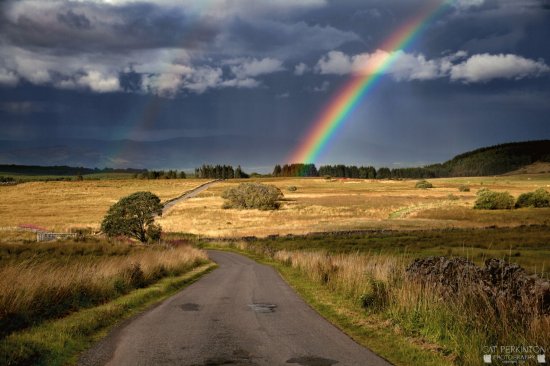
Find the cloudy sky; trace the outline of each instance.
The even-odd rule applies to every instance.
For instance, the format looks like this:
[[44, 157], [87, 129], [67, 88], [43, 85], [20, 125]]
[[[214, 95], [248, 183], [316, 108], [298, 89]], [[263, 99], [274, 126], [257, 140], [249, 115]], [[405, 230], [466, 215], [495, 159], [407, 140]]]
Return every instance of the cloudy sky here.
[[405, 50], [380, 49], [385, 39], [434, 0], [145, 0], [141, 1], [119, 0], [3, 0], [0, 6], [0, 163], [49, 164], [190, 169], [200, 163], [239, 163], [250, 170], [269, 171], [274, 163], [285, 162], [327, 104], [370, 57], [397, 52], [396, 59], [373, 90], [364, 97], [317, 162], [386, 165], [392, 167], [416, 165], [442, 161], [470, 149], [504, 142], [550, 138], [550, 0], [450, 0]]

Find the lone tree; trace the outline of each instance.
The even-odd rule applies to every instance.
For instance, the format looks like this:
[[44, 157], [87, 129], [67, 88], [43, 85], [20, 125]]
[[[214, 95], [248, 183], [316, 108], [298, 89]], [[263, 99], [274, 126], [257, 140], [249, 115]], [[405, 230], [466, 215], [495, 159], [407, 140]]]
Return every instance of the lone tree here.
[[110, 237], [122, 235], [132, 237], [144, 243], [148, 241], [154, 241], [160, 239], [161, 230], [160, 226], [154, 224], [154, 216], [162, 214], [163, 205], [160, 202], [159, 197], [150, 192], [136, 192], [119, 200], [117, 203], [110, 207], [101, 225], [101, 230]]

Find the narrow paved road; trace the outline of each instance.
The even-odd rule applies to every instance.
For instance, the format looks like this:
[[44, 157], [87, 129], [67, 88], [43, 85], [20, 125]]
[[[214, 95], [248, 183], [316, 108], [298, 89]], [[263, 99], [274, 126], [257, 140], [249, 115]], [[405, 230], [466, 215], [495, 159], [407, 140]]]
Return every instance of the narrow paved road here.
[[209, 251], [210, 256], [220, 267], [156, 307], [135, 318], [116, 330], [82, 357], [79, 364], [84, 366], [99, 365], [276, 365], [330, 366], [334, 365], [389, 366], [387, 362], [356, 343], [321, 317], [302, 301], [271, 267], [259, 264], [243, 256], [227, 252]]
[[181, 196], [175, 199], [164, 204], [162, 213], [165, 214], [175, 205], [180, 202], [196, 196], [203, 191], [209, 188], [210, 186], [219, 181], [220, 180], [215, 180], [210, 182], [209, 182], [202, 185], [189, 191]]

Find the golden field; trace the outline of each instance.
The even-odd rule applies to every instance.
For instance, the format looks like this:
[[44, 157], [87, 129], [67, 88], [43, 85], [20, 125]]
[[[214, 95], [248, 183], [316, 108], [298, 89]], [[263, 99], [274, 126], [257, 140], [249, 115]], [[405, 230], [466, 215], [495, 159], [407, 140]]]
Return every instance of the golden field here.
[[162, 201], [176, 197], [189, 190], [207, 181], [198, 179], [146, 180], [130, 179], [126, 180], [101, 180], [32, 182], [11, 186], [0, 186], [0, 227], [8, 227], [22, 225], [34, 225], [54, 231], [65, 231], [74, 227], [84, 227], [99, 228], [100, 223], [108, 208], [122, 197], [138, 191], [151, 191], [160, 197]]
[[[435, 188], [425, 190], [415, 188], [416, 180], [367, 180], [308, 178], [266, 178], [218, 182], [196, 197], [177, 204], [158, 220], [165, 231], [184, 232], [214, 237], [229, 237], [281, 235], [314, 232], [366, 229], [424, 229], [458, 227], [512, 226], [534, 224], [550, 224], [550, 209], [526, 209], [499, 211], [472, 210], [477, 191], [482, 188], [509, 192], [516, 197], [520, 194], [540, 188], [550, 189], [550, 174], [525, 174], [511, 176], [464, 178], [430, 179]], [[57, 231], [65, 231], [75, 227], [89, 227], [97, 229], [108, 208], [120, 198], [137, 191], [151, 191], [165, 201], [206, 182], [198, 179], [174, 180], [141, 180], [130, 179], [71, 182], [31, 182], [13, 186], [0, 186], [0, 227], [11, 227], [21, 225], [34, 225]], [[286, 196], [280, 210], [272, 211], [222, 209], [223, 200], [220, 195], [227, 188], [241, 182], [254, 180], [278, 186]], [[459, 192], [458, 187], [463, 184], [470, 186], [471, 192]], [[289, 185], [298, 189], [292, 192], [288, 190]]]
[[[499, 211], [472, 210], [478, 189], [485, 188], [498, 191], [508, 191], [514, 196], [540, 188], [550, 189], [550, 174], [534, 174], [511, 176], [464, 178], [430, 179], [435, 188], [425, 190], [415, 188], [416, 180], [367, 180], [308, 178], [263, 178], [256, 181], [272, 184], [280, 188], [286, 197], [280, 210], [272, 211], [222, 209], [223, 200], [220, 195], [225, 189], [242, 181], [234, 180], [217, 183], [193, 199], [179, 203], [158, 221], [166, 231], [185, 232], [213, 237], [263, 236], [363, 229], [424, 229], [458, 227], [512, 226], [534, 224], [550, 224], [550, 209], [526, 209]], [[458, 187], [463, 184], [470, 186], [470, 192], [459, 192]], [[289, 185], [298, 189], [292, 192], [288, 190]]]

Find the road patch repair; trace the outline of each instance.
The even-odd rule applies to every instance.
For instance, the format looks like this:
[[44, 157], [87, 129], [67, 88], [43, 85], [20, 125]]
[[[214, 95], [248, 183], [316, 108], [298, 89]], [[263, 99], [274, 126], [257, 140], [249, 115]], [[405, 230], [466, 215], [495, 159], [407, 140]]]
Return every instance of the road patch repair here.
[[272, 304], [262, 303], [256, 303], [252, 304], [247, 305], [254, 311], [260, 313], [271, 313], [275, 312], [276, 305]]

